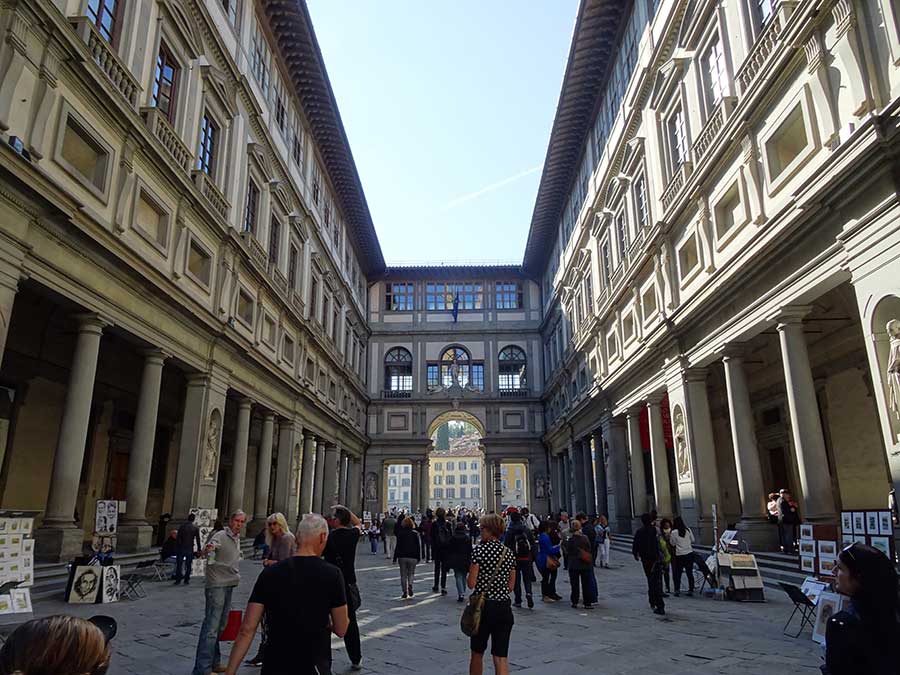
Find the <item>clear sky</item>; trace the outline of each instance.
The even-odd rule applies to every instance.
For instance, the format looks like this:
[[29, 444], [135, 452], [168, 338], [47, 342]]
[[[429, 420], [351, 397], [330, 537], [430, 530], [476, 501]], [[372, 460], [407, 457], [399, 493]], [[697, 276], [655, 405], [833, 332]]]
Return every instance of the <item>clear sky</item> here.
[[577, 0], [548, 0], [431, 2], [420, 0], [308, 0], [309, 9], [385, 258], [388, 263], [476, 261], [521, 262], [578, 6]]

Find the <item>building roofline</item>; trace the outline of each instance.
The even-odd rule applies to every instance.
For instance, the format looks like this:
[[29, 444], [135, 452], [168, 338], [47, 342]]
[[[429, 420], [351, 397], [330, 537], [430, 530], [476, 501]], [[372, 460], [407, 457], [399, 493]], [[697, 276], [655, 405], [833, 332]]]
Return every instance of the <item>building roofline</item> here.
[[559, 219], [577, 175], [578, 163], [585, 141], [592, 125], [598, 96], [605, 84], [611, 58], [614, 54], [622, 19], [634, 3], [620, 0], [582, 0], [578, 12], [567, 62], [533, 213], [523, 261], [523, 268], [531, 275], [539, 277], [546, 265], [559, 224]]
[[272, 32], [275, 36], [282, 56], [288, 66], [296, 93], [299, 98], [330, 179], [337, 192], [336, 197], [347, 222], [349, 234], [354, 244], [366, 276], [376, 276], [384, 272], [386, 265], [345, 130], [305, 0], [268, 0], [262, 4]]

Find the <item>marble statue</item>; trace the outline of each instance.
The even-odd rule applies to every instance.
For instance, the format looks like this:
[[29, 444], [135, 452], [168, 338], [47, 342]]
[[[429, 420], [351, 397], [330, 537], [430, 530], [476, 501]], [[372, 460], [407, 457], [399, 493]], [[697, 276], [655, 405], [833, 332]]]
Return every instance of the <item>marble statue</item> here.
[[539, 500], [546, 498], [545, 485], [544, 475], [538, 475], [535, 480], [535, 498]]
[[684, 416], [681, 408], [676, 406], [672, 419], [675, 450], [676, 467], [679, 479], [686, 479], [690, 478], [690, 464], [687, 447], [685, 429]]
[[888, 403], [890, 409], [900, 421], [900, 320], [894, 319], [885, 324], [890, 340], [890, 349], [887, 369], [888, 387], [889, 398]]
[[462, 387], [460, 380], [460, 368], [458, 363], [456, 354], [454, 354], [451, 366], [450, 367], [450, 371], [452, 386], [458, 387]]
[[203, 477], [206, 480], [211, 481], [215, 479], [217, 464], [217, 460], [219, 440], [219, 426], [220, 416], [217, 409], [211, 413], [206, 437], [206, 442], [204, 450]]
[[367, 501], [374, 501], [378, 499], [377, 486], [377, 477], [375, 473], [371, 472], [366, 475], [365, 490], [365, 496]]

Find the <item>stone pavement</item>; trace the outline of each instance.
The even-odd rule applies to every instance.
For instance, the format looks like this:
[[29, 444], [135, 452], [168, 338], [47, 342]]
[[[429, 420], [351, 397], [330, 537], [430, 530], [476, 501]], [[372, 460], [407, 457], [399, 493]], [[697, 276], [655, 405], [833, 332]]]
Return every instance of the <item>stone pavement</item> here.
[[[600, 605], [592, 611], [573, 610], [567, 601], [545, 605], [537, 599], [535, 610], [516, 610], [510, 658], [512, 670], [523, 675], [560, 675], [638, 673], [675, 675], [705, 673], [817, 673], [822, 653], [806, 632], [797, 640], [782, 636], [782, 627], [792, 607], [782, 592], [767, 589], [767, 604], [743, 604], [696, 597], [667, 598], [667, 617], [654, 616], [647, 605], [644, 578], [638, 564], [614, 552], [612, 570], [596, 570], [600, 591]], [[452, 576], [448, 579], [448, 597], [431, 594], [432, 564], [418, 566], [414, 599], [400, 600], [399, 573], [382, 555], [372, 556], [365, 543], [360, 546], [357, 564], [363, 603], [359, 616], [363, 643], [364, 673], [437, 673], [451, 675], [467, 672], [468, 641], [458, 629], [462, 605], [456, 602]], [[67, 605], [57, 600], [36, 602], [36, 615], [64, 613], [88, 616], [101, 612], [114, 616], [120, 623], [110, 675], [190, 675], [203, 609], [203, 586], [199, 579], [187, 587], [163, 583], [146, 583], [148, 598], [102, 606]], [[235, 608], [243, 608], [261, 564], [250, 560], [242, 562], [243, 582], [235, 592]], [[349, 664], [341, 641], [334, 640], [334, 673], [349, 673]], [[557, 590], [568, 597], [568, 580], [561, 577]], [[258, 669], [244, 667], [240, 673], [258, 673]], [[493, 671], [486, 658], [486, 672]]]

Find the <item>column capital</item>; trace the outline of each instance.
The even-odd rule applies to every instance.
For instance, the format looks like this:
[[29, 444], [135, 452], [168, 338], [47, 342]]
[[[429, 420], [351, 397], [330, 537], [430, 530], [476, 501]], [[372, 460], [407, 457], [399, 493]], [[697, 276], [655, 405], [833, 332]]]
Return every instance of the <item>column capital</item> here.
[[721, 358], [723, 362], [734, 361], [734, 362], [743, 361], [746, 357], [749, 350], [749, 345], [746, 343], [735, 342], [724, 344], [717, 349], [715, 353]]
[[159, 348], [151, 347], [138, 349], [138, 354], [142, 356], [147, 362], [154, 363], [161, 366], [167, 359], [171, 358], [172, 355]]
[[660, 393], [656, 392], [647, 396], [645, 404], [647, 408], [659, 407], [662, 401], [665, 396], [665, 393]]
[[811, 305], [789, 305], [781, 308], [767, 316], [767, 321], [772, 321], [776, 323], [776, 327], [779, 331], [785, 326], [802, 324], [803, 320], [813, 309]]
[[275, 419], [275, 413], [269, 409], [263, 411], [263, 416], [264, 422], [270, 423], [274, 423]]
[[96, 313], [88, 312], [73, 314], [71, 318], [75, 320], [78, 324], [77, 328], [78, 332], [91, 332], [101, 334], [104, 329], [113, 323], [109, 320]]
[[647, 407], [647, 402], [631, 406], [626, 409], [626, 419], [639, 418], [642, 410]]
[[682, 376], [686, 382], [706, 382], [708, 374], [708, 368], [693, 367], [691, 368], [686, 368], [682, 370]]
[[246, 410], [251, 409], [254, 403], [253, 399], [243, 396], [238, 399], [238, 403], [239, 409]]

